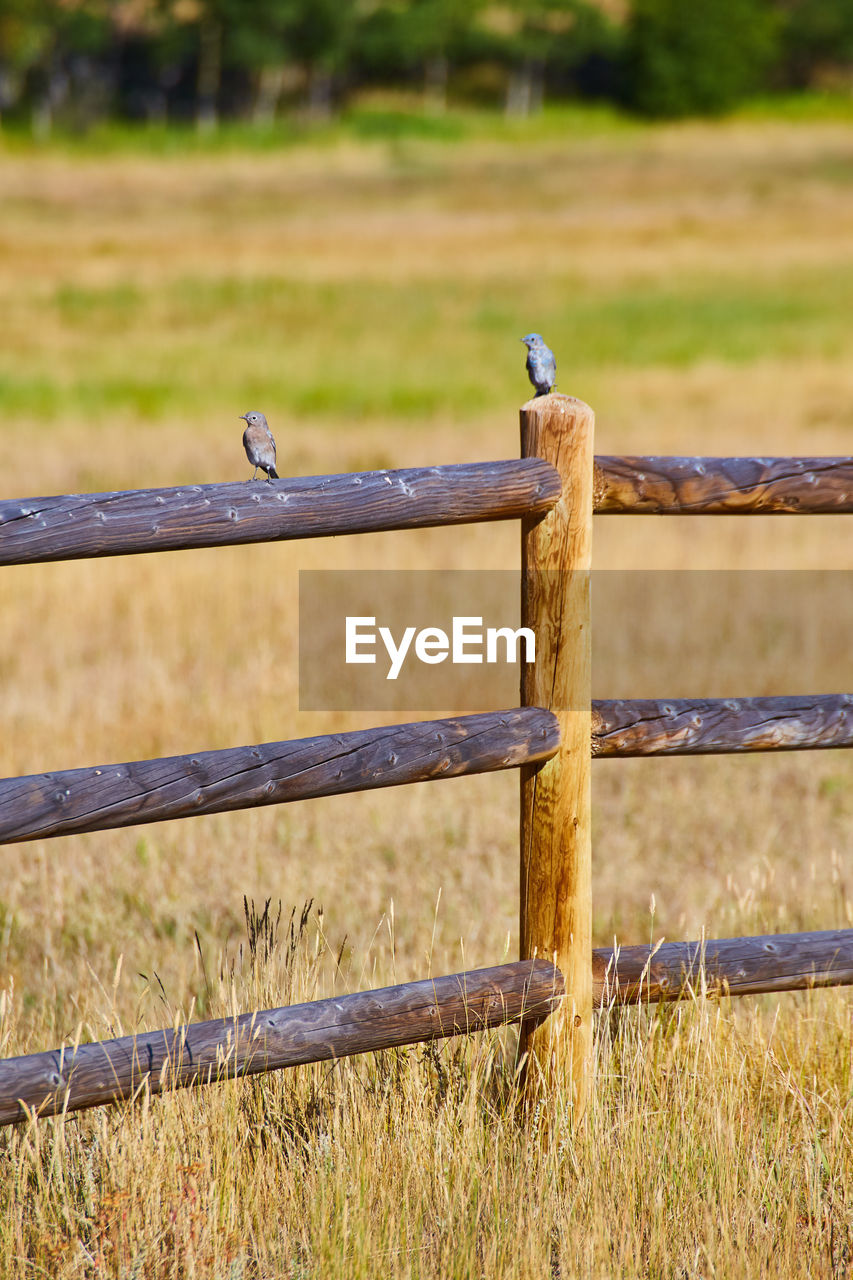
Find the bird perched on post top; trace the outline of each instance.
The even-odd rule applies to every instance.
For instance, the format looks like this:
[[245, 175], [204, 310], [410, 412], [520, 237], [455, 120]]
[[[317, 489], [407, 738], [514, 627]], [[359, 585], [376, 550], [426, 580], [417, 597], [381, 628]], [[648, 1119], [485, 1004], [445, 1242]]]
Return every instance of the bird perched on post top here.
[[534, 333], [530, 333], [520, 340], [527, 346], [526, 368], [530, 380], [535, 389], [536, 397], [548, 394], [554, 387], [556, 380], [556, 364], [554, 354], [546, 345], [541, 335]]
[[243, 434], [243, 443], [249, 462], [255, 467], [251, 480], [255, 480], [258, 468], [266, 473], [268, 481], [279, 478], [275, 465], [276, 453], [276, 444], [263, 413], [256, 411], [251, 411], [239, 416], [248, 423]]

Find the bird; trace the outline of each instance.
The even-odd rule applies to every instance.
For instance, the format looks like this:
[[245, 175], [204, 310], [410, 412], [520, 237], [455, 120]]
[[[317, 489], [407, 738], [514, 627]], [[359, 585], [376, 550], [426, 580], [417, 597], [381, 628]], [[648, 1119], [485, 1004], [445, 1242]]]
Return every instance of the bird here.
[[275, 467], [276, 445], [264, 414], [258, 411], [250, 411], [240, 416], [247, 424], [243, 437], [243, 443], [249, 462], [254, 466], [252, 481], [256, 478], [258, 468], [266, 473], [268, 482], [279, 477]]
[[556, 382], [556, 364], [553, 352], [548, 348], [540, 334], [530, 333], [520, 340], [527, 346], [526, 368], [530, 380], [535, 389], [536, 397], [548, 394], [553, 388]]

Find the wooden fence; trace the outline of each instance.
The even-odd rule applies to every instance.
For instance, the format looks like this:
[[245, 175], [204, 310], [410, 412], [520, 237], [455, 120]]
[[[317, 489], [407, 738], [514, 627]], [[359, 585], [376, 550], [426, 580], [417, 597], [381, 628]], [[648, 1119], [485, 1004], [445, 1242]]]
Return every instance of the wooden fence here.
[[509, 768], [520, 768], [521, 958], [517, 963], [376, 991], [0, 1061], [0, 1124], [132, 1097], [145, 1084], [151, 1092], [522, 1021], [522, 1047], [539, 1061], [538, 1079], [568, 1082], [580, 1111], [589, 1085], [593, 1006], [675, 998], [689, 988], [735, 995], [853, 983], [853, 930], [592, 950], [591, 941], [590, 771], [592, 758], [853, 747], [853, 693], [819, 697], [592, 701], [589, 577], [593, 514], [853, 514], [853, 458], [723, 458], [593, 457], [593, 411], [571, 397], [554, 394], [531, 401], [521, 409], [522, 458], [508, 461], [235, 484], [0, 501], [0, 565], [512, 519], [522, 522], [522, 623], [537, 634], [537, 662], [522, 675], [521, 706], [507, 710], [153, 760], [76, 769], [0, 781], [0, 843], [37, 839]]

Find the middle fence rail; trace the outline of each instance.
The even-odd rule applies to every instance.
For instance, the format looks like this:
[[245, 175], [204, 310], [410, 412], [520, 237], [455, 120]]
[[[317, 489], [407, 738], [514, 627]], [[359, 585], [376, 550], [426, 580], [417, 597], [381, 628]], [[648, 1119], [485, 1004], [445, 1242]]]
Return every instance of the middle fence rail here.
[[[538, 707], [526, 706], [513, 709], [140, 761], [94, 766], [0, 780], [0, 845], [136, 825], [540, 764], [557, 753], [560, 737], [556, 716]], [[853, 694], [790, 698], [693, 700], [593, 700], [591, 753], [594, 758], [782, 751], [853, 746]]]
[[853, 747], [853, 694], [709, 699], [621, 700], [592, 700], [591, 753], [595, 758], [673, 755], [696, 755], [840, 748]]
[[421, 722], [121, 764], [71, 770], [0, 781], [0, 843], [66, 835], [374, 789], [513, 768], [546, 760], [559, 748], [559, 731], [555, 716], [534, 706], [509, 710]]

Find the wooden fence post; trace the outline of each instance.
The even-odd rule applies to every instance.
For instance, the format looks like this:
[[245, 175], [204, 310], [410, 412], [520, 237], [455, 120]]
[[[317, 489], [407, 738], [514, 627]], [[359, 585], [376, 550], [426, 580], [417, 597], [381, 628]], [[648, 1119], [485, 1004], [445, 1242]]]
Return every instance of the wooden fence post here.
[[593, 505], [594, 413], [585, 403], [566, 395], [552, 394], [530, 400], [520, 411], [522, 456], [541, 456], [557, 468], [563, 483], [562, 497], [548, 514], [525, 517], [522, 527], [522, 625], [533, 629], [536, 639], [535, 665], [522, 668], [521, 703], [550, 709], [559, 719], [561, 750], [545, 764], [522, 767], [520, 845], [521, 854], [520, 937], [521, 957], [553, 960], [564, 975], [566, 996], [560, 1009], [538, 1027], [524, 1025], [521, 1048], [529, 1054], [528, 1085], [570, 1083], [576, 1116], [583, 1112], [589, 1085], [592, 1039], [590, 763], [591, 702], [590, 566]]

